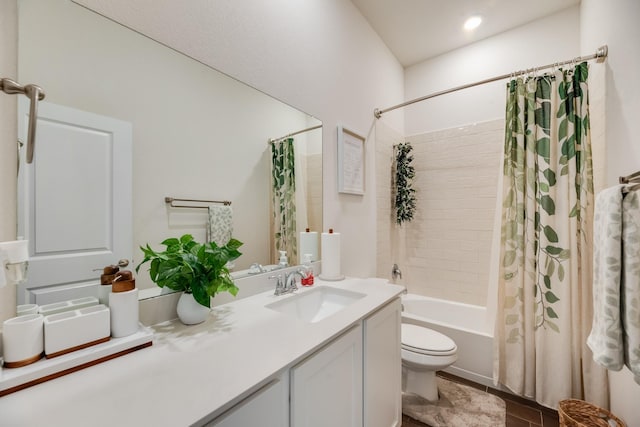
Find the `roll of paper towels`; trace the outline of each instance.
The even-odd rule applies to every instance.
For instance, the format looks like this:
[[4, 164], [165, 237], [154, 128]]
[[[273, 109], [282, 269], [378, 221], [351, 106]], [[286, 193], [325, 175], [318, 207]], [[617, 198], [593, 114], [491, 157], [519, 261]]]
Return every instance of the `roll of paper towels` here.
[[321, 273], [320, 278], [324, 280], [341, 280], [345, 277], [341, 273], [341, 246], [340, 233], [334, 233], [331, 228], [328, 233], [322, 233], [321, 238], [321, 247], [322, 256]]
[[304, 263], [304, 254], [311, 254], [311, 261], [318, 261], [318, 232], [313, 232], [307, 231], [300, 233], [299, 248], [300, 248], [299, 252], [300, 264]]

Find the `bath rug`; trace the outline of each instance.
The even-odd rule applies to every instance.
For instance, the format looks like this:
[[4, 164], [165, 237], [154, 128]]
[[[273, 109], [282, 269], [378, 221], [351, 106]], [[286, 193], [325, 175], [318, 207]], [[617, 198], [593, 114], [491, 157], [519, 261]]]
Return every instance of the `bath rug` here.
[[468, 386], [460, 384], [438, 377], [437, 379], [440, 398], [437, 402], [428, 401], [414, 394], [408, 393], [402, 393], [402, 412], [406, 415], [432, 427], [497, 427], [506, 425], [506, 406], [504, 401], [496, 396]]

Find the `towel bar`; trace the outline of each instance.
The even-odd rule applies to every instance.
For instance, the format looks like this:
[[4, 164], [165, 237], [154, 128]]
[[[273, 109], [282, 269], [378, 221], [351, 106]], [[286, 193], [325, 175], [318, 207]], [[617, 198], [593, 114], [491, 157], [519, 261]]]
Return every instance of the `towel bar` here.
[[635, 191], [640, 189], [640, 171], [636, 172], [626, 176], [619, 176], [619, 184], [636, 184], [622, 189], [622, 193], [625, 194], [629, 193], [631, 191]]

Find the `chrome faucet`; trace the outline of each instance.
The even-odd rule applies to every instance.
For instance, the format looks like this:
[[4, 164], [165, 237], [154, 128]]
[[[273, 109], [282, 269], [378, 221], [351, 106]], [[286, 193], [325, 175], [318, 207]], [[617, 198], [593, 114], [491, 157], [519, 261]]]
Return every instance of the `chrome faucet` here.
[[272, 280], [276, 279], [276, 285], [274, 295], [278, 296], [281, 295], [295, 292], [298, 288], [295, 279], [296, 274], [301, 278], [304, 278], [304, 271], [300, 270], [295, 270], [288, 273], [283, 273], [275, 275], [269, 276], [268, 279]]
[[267, 271], [260, 263], [254, 263], [250, 265], [249, 272], [254, 274], [259, 273], [263, 273]]
[[305, 277], [305, 272], [302, 270], [295, 270], [286, 274], [285, 288], [285, 292], [295, 292], [298, 288], [295, 280], [295, 276], [297, 275], [301, 278], [299, 279], [304, 279]]
[[398, 265], [399, 264], [393, 264], [392, 269], [391, 275], [393, 280], [397, 280], [398, 278], [402, 279], [402, 273]]

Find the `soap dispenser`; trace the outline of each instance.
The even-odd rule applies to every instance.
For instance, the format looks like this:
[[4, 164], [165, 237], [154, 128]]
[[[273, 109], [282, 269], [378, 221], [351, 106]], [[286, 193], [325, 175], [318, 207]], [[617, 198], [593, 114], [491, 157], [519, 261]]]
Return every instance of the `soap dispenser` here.
[[279, 263], [278, 264], [279, 268], [285, 268], [289, 266], [288, 261], [287, 254], [286, 256], [286, 251], [279, 251], [280, 255]]
[[112, 291], [109, 295], [109, 307], [111, 311], [111, 335], [115, 338], [123, 337], [131, 335], [138, 331], [139, 325], [138, 290], [135, 286], [135, 280], [131, 271], [124, 270], [117, 273], [112, 284]]
[[303, 259], [304, 257], [304, 262], [302, 268], [303, 273], [304, 277], [301, 281], [302, 286], [310, 286], [314, 284], [314, 272], [313, 267], [311, 263], [312, 254], [304, 254]]

